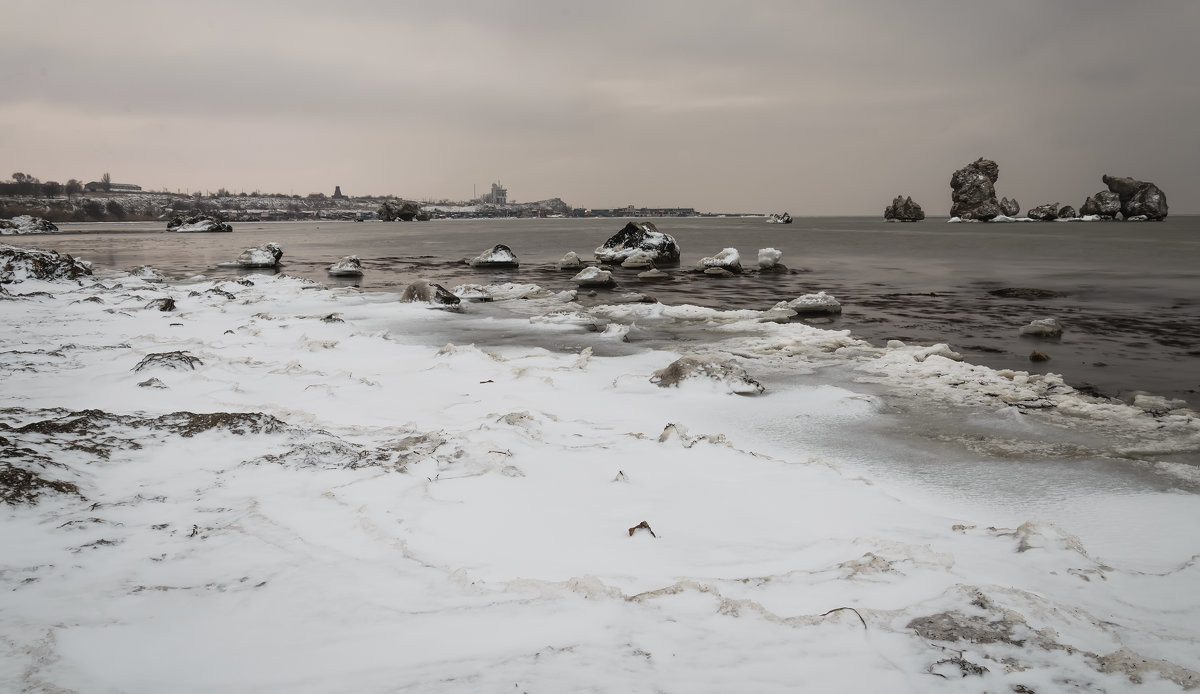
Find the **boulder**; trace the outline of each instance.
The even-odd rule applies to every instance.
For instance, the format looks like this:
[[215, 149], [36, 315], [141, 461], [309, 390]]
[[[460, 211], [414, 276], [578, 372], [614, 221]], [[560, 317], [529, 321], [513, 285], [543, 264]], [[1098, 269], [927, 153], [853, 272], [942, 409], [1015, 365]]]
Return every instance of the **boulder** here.
[[981, 158], [957, 171], [953, 174], [950, 184], [952, 189], [952, 204], [950, 212], [951, 217], [987, 221], [1001, 214], [1000, 204], [997, 200], [994, 185], [998, 177], [998, 165], [993, 161]]
[[216, 218], [208, 215], [198, 215], [189, 217], [175, 216], [167, 223], [167, 231], [173, 232], [190, 233], [217, 232], [233, 232], [232, 226], [223, 222]]
[[1037, 206], [1031, 209], [1027, 212], [1027, 216], [1032, 219], [1040, 221], [1051, 221], [1058, 218], [1059, 204], [1056, 202]]
[[76, 260], [72, 256], [50, 251], [26, 249], [0, 244], [0, 284], [15, 283], [27, 279], [53, 280], [66, 279], [73, 279], [92, 274], [91, 264], [85, 261]]
[[1110, 219], [1115, 218], [1121, 211], [1121, 202], [1120, 197], [1116, 192], [1105, 190], [1087, 198], [1078, 212], [1083, 216], [1097, 216]]
[[1054, 318], [1033, 320], [1030, 324], [1020, 327], [1019, 331], [1021, 335], [1027, 335], [1036, 337], [1053, 338], [1058, 338], [1062, 336], [1063, 329], [1060, 323]]
[[461, 303], [460, 298], [443, 287], [439, 284], [431, 283], [424, 280], [418, 279], [406, 287], [399, 300], [403, 302], [418, 302], [438, 304], [448, 306], [455, 306]]
[[1020, 206], [1017, 200], [1005, 197], [1000, 200], [999, 206], [1002, 214], [1008, 217], [1016, 217], [1020, 212]]
[[729, 361], [707, 360], [691, 357], [682, 357], [661, 370], [655, 371], [650, 378], [651, 382], [663, 388], [676, 387], [690, 379], [709, 379], [731, 393], [743, 395], [756, 395], [764, 392], [764, 387], [749, 375], [739, 366]]
[[620, 263], [636, 251], [648, 252], [656, 266], [678, 265], [680, 256], [680, 249], [674, 237], [658, 231], [652, 222], [630, 222], [616, 234], [611, 237], [601, 246], [595, 249], [595, 256], [598, 261]]
[[563, 270], [578, 270], [582, 268], [584, 264], [578, 255], [578, 254], [573, 251], [568, 251], [557, 264], [558, 269]]
[[364, 274], [361, 262], [358, 256], [350, 255], [342, 258], [328, 268], [328, 274], [337, 277], [360, 277]]
[[497, 244], [490, 249], [485, 251], [478, 256], [467, 261], [471, 267], [480, 268], [517, 268], [519, 264], [517, 257], [511, 248], [503, 244]]
[[1144, 217], [1149, 220], [1160, 221], [1168, 215], [1168, 206], [1164, 192], [1152, 183], [1124, 177], [1115, 177], [1104, 175], [1101, 180], [1108, 186], [1110, 191], [1118, 195], [1121, 203], [1121, 214], [1126, 219], [1137, 217]]
[[7, 235], [37, 233], [51, 233], [60, 231], [57, 226], [44, 218], [27, 215], [19, 215], [9, 219], [0, 219], [0, 235]]
[[1074, 208], [1069, 205], [1065, 205], [1058, 210], [1057, 217], [1059, 219], [1073, 219], [1079, 216]]
[[797, 315], [806, 316], [835, 315], [842, 313], [842, 308], [839, 302], [832, 296], [823, 291], [812, 294], [806, 294], [788, 302], [781, 302], [774, 308], [788, 308], [794, 311]]
[[579, 286], [582, 287], [613, 287], [616, 283], [611, 272], [595, 267], [586, 267], [571, 279]]
[[653, 258], [651, 254], [645, 251], [637, 250], [632, 253], [621, 262], [621, 267], [636, 269], [654, 268], [654, 263]]
[[235, 260], [233, 264], [245, 268], [272, 268], [278, 266], [283, 254], [281, 247], [272, 241], [258, 247], [245, 249]]
[[914, 202], [910, 196], [908, 197], [897, 196], [889, 206], [884, 211], [884, 216], [886, 221], [913, 222], [922, 220], [926, 217], [920, 205]]
[[736, 248], [724, 248], [713, 256], [703, 258], [696, 264], [696, 270], [704, 272], [710, 269], [720, 269], [732, 273], [742, 273], [742, 268], [740, 261], [740, 255]]

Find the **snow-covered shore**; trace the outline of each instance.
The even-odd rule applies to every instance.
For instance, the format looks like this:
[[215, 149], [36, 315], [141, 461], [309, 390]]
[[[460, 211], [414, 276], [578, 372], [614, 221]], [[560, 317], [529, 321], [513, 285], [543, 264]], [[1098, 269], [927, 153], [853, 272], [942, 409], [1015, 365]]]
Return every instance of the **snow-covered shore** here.
[[[1200, 571], [1195, 467], [1164, 460], [1200, 442], [1200, 427], [1189, 411], [1151, 412], [1078, 394], [1055, 378], [966, 365], [944, 346], [872, 346], [847, 335], [790, 322], [778, 311], [727, 311], [651, 304], [587, 307], [528, 285], [492, 287], [496, 301], [449, 311], [281, 276], [168, 282], [111, 273], [71, 280], [4, 284], [0, 434], [9, 503], [0, 507], [0, 688], [9, 690], [166, 691], [1123, 691], [1173, 692], [1200, 684]], [[856, 459], [837, 455], [841, 439], [872, 434], [887, 415], [884, 398], [933, 402], [974, 417], [1023, 420], [1016, 435], [973, 441], [1020, 462], [1034, 462], [1056, 445], [1152, 468], [1179, 488], [1129, 495], [1121, 512], [1167, 519], [1136, 562], [1110, 547], [1098, 554], [1082, 531], [1030, 519], [1005, 525], [934, 494], [920, 496], [860, 474]], [[601, 349], [630, 331], [701, 330], [706, 339], [687, 343], [691, 357], [740, 364], [766, 388], [761, 396], [736, 395], [725, 381], [700, 377], [663, 389], [652, 378], [684, 351]], [[836, 384], [797, 384], [788, 374], [844, 370], [880, 396]], [[470, 342], [485, 331], [538, 335], [540, 340], [482, 348]], [[1065, 432], [1060, 441], [1036, 447], [1036, 429]], [[546, 350], [555, 337], [578, 348]], [[783, 441], [764, 431], [794, 430]]]

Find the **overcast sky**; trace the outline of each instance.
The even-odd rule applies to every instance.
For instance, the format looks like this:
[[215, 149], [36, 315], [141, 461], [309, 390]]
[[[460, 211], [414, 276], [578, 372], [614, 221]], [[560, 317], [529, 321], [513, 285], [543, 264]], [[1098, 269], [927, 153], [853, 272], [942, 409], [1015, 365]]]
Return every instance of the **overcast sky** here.
[[624, 0], [582, 3], [565, 0], [396, 2], [392, 0], [65, 2], [3, 0], [0, 48], [0, 178], [18, 171], [49, 180], [111, 178], [154, 188], [298, 193], [395, 194], [414, 199], [466, 199], [499, 179], [517, 202], [559, 197], [577, 207], [686, 206], [708, 211], [789, 211], [794, 215], [879, 214], [895, 194], [911, 195], [930, 215], [948, 213], [950, 173], [980, 156], [999, 162], [998, 194], [1017, 198], [1024, 209], [1048, 201], [1079, 206], [1107, 172], [1156, 182], [1166, 192], [1172, 213], [1200, 213], [1200, 1], [898, 0], [739, 2]]

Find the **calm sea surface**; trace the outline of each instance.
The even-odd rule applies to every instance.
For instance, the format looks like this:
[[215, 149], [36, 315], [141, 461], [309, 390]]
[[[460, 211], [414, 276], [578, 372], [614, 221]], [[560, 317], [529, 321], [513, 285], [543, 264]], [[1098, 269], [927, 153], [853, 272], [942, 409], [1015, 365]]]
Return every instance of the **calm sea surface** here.
[[[717, 308], [767, 309], [777, 302], [824, 289], [842, 302], [845, 313], [818, 326], [847, 330], [878, 345], [892, 338], [915, 343], [946, 342], [976, 364], [1062, 374], [1070, 384], [1120, 398], [1140, 390], [1183, 400], [1200, 409], [1200, 217], [1174, 216], [1160, 223], [1073, 223], [947, 224], [943, 218], [910, 224], [891, 224], [869, 217], [799, 218], [791, 225], [766, 224], [761, 218], [653, 219], [659, 230], [674, 236], [683, 250], [680, 268], [662, 268], [673, 276], [669, 282], [643, 284], [632, 271], [617, 269], [618, 293], [641, 292], [668, 303], [688, 303]], [[122, 270], [148, 264], [171, 276], [238, 277], [243, 271], [216, 268], [246, 248], [273, 240], [284, 248], [283, 271], [331, 285], [355, 284], [368, 291], [395, 291], [419, 277], [446, 285], [507, 281], [537, 284], [550, 289], [574, 288], [569, 274], [553, 266], [570, 249], [589, 262], [593, 250], [626, 223], [618, 219], [513, 219], [395, 223], [316, 222], [236, 224], [233, 234], [177, 234], [164, 232], [162, 223], [62, 224], [63, 234], [4, 238], [2, 242], [69, 253], [104, 268]], [[717, 279], [688, 272], [699, 259], [729, 246], [740, 250], [745, 268], [757, 267], [757, 249], [778, 248], [790, 272]], [[522, 267], [507, 271], [475, 271], [460, 262], [500, 242], [517, 252]], [[1018, 329], [1033, 319], [1056, 317], [1066, 329], [1060, 342], [1020, 337]], [[356, 282], [329, 279], [324, 269], [340, 257], [353, 253], [363, 260], [367, 276]], [[1039, 299], [1003, 298], [989, 292], [1006, 288], [1037, 288], [1059, 294]], [[1048, 354], [1051, 361], [1036, 364], [1028, 359], [1034, 349]], [[604, 292], [586, 301], [603, 302]]]

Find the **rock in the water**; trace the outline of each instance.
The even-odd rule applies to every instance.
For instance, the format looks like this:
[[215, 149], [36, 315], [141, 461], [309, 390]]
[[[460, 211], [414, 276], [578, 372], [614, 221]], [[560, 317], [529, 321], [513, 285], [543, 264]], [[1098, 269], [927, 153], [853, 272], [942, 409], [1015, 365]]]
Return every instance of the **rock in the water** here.
[[51, 233], [60, 231], [57, 226], [44, 218], [27, 215], [19, 215], [9, 219], [0, 219], [0, 235], [26, 234], [33, 233]]
[[492, 248], [469, 260], [468, 263], [471, 267], [480, 268], [517, 268], [519, 264], [517, 257], [511, 248], [503, 244], [496, 244]]
[[1058, 218], [1059, 204], [1056, 202], [1037, 206], [1028, 211], [1027, 216], [1032, 219], [1040, 221], [1051, 221]]
[[1058, 219], [1072, 219], [1079, 217], [1076, 211], [1071, 205], [1065, 205], [1059, 209], [1057, 215]]
[[451, 290], [453, 294], [463, 300], [475, 302], [491, 302], [495, 299], [489, 290], [479, 284], [466, 284], [456, 286]]
[[670, 279], [670, 275], [655, 268], [638, 274], [638, 278], [644, 281], [665, 281]]
[[1164, 192], [1152, 183], [1124, 177], [1115, 177], [1104, 175], [1101, 180], [1108, 186], [1110, 191], [1118, 195], [1121, 203], [1121, 214], [1126, 220], [1136, 217], [1144, 217], [1150, 220], [1160, 221], [1168, 215], [1168, 206]]
[[406, 287], [399, 300], [403, 302], [421, 302], [452, 306], [460, 304], [460, 298], [439, 284], [432, 283], [418, 279]]
[[709, 267], [703, 270], [704, 274], [709, 276], [727, 278], [736, 276], [734, 272], [721, 267]]
[[176, 216], [167, 223], [167, 231], [186, 233], [219, 232], [233, 232], [232, 226], [208, 215], [199, 215], [188, 217]]
[[840, 303], [832, 296], [823, 291], [812, 294], [806, 294], [788, 302], [780, 302], [777, 307], [786, 307], [791, 309], [799, 315], [835, 315], [843, 312]]
[[774, 248], [764, 248], [758, 250], [758, 262], [760, 269], [769, 270], [777, 266], [782, 257], [782, 251]]
[[731, 273], [740, 273], [743, 271], [740, 262], [740, 255], [736, 248], [724, 248], [713, 256], [703, 258], [696, 264], [696, 270], [701, 271], [705, 271], [715, 268], [721, 269]]
[[1121, 211], [1121, 202], [1120, 197], [1117, 193], [1105, 190], [1087, 198], [1078, 212], [1083, 216], [1098, 216], [1109, 219], [1115, 218]]
[[272, 241], [258, 247], [245, 249], [234, 261], [236, 265], [246, 268], [272, 268], [278, 266], [283, 254], [281, 247]]
[[1033, 350], [1029, 356], [1029, 360], [1033, 362], [1044, 362], [1050, 360], [1050, 357], [1045, 353], [1037, 350]]
[[634, 269], [649, 268], [654, 268], [653, 256], [649, 253], [641, 250], [637, 250], [627, 256], [621, 263], [622, 267]]
[[998, 177], [998, 165], [993, 161], [980, 158], [974, 162], [956, 171], [951, 178], [952, 198], [951, 217], [987, 221], [1001, 214], [1000, 204], [997, 200], [994, 185]]
[[569, 250], [557, 264], [558, 269], [563, 270], [578, 270], [582, 268], [584, 264], [576, 252]]
[[587, 267], [577, 274], [572, 279], [579, 287], [610, 287], [616, 284], [611, 272], [595, 267]]
[[337, 263], [331, 265], [328, 269], [328, 274], [337, 277], [360, 277], [364, 274], [361, 262], [358, 256], [354, 255], [342, 257]]
[[926, 217], [921, 206], [913, 201], [911, 197], [897, 196], [889, 206], [884, 211], [884, 218], [889, 221], [912, 222], [923, 220]]
[[618, 233], [611, 237], [601, 246], [595, 249], [595, 258], [601, 262], [620, 263], [636, 251], [643, 251], [649, 254], [656, 266], [675, 265], [679, 264], [680, 252], [678, 244], [672, 236], [658, 231], [652, 222], [629, 222]]
[[377, 212], [382, 221], [428, 221], [431, 216], [422, 212], [419, 206], [412, 202], [392, 200], [385, 200], [380, 206]]
[[1016, 217], [1020, 212], [1020, 206], [1017, 200], [1005, 197], [1000, 200], [999, 206], [1002, 215], [1009, 217]]
[[19, 282], [26, 279], [54, 280], [63, 279], [75, 279], [79, 277], [92, 274], [91, 264], [85, 261], [76, 260], [71, 255], [62, 255], [56, 252], [26, 249], [0, 244], [0, 284]]
[[650, 380], [660, 387], [676, 387], [688, 379], [708, 378], [722, 385], [732, 393], [746, 395], [756, 395], [764, 392], [764, 387], [750, 376], [739, 366], [729, 361], [703, 360], [691, 357], [682, 357], [664, 368], [653, 373]]
[[1037, 337], [1054, 338], [1062, 337], [1063, 329], [1060, 323], [1054, 318], [1033, 320], [1030, 324], [1023, 326], [1019, 329], [1020, 334]]

